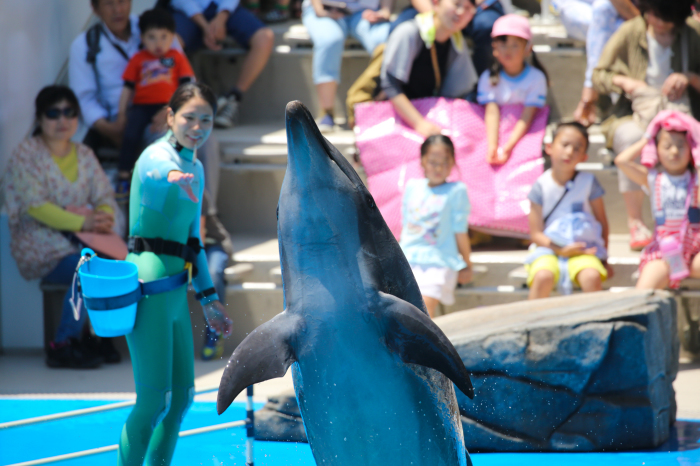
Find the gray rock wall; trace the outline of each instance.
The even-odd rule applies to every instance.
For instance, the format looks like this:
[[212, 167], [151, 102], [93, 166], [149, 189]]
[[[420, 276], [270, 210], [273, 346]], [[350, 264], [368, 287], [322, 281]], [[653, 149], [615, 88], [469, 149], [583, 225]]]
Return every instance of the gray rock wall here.
[[668, 438], [670, 427], [675, 420], [675, 394], [671, 385], [677, 374], [679, 345], [677, 329], [675, 300], [668, 293], [631, 291], [623, 293], [603, 292], [504, 305], [459, 312], [435, 320], [452, 341], [472, 375], [476, 395], [473, 401], [458, 392], [466, 443], [471, 450], [497, 451], [594, 451], [657, 447]]
[[[435, 320], [454, 344], [471, 374], [476, 395], [473, 401], [456, 390], [462, 416], [466, 447], [471, 451], [587, 451], [620, 450], [655, 447], [664, 442], [675, 419], [675, 394], [671, 385], [677, 374], [679, 345], [675, 301], [668, 293], [631, 291], [622, 293], [601, 292], [481, 308], [450, 314]], [[290, 392], [270, 399], [263, 409], [256, 413], [256, 438], [263, 440], [288, 441], [307, 441], [294, 394]]]

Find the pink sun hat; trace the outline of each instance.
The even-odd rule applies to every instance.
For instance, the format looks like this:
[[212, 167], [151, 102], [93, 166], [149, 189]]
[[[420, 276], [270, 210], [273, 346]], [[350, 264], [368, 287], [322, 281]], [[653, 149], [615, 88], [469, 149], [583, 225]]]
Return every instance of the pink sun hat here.
[[493, 38], [501, 36], [513, 36], [518, 37], [530, 42], [532, 38], [532, 34], [530, 28], [528, 19], [522, 16], [513, 14], [509, 14], [501, 17], [496, 20], [492, 28], [491, 37]]

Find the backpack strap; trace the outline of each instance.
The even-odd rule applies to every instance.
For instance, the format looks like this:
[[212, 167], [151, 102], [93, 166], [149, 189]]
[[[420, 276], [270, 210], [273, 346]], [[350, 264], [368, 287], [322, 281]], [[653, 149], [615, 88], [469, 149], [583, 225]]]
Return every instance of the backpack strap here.
[[96, 87], [96, 93], [97, 101], [107, 110], [108, 118], [112, 117], [111, 109], [108, 102], [103, 98], [100, 78], [96, 63], [97, 57], [101, 50], [100, 41], [102, 30], [101, 24], [97, 23], [90, 27], [86, 32], [86, 41], [87, 45], [86, 62], [91, 65], [95, 77]]
[[579, 173], [577, 170], [570, 181], [566, 183], [564, 192], [555, 204], [543, 219], [543, 225], [547, 226], [546, 225], [547, 221], [566, 196], [576, 179]]

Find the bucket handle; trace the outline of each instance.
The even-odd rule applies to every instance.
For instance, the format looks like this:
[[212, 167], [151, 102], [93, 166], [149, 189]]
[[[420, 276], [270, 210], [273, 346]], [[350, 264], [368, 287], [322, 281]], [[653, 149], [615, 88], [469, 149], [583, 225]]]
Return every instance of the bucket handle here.
[[[76, 321], [80, 320], [80, 315], [82, 304], [82, 293], [80, 289], [80, 281], [78, 272], [81, 266], [86, 263], [95, 256], [95, 252], [89, 248], [83, 248], [81, 252], [81, 257], [77, 265], [73, 276], [71, 288], [71, 297], [69, 301], [73, 312], [73, 316]], [[78, 295], [76, 300], [76, 287], [78, 290]]]

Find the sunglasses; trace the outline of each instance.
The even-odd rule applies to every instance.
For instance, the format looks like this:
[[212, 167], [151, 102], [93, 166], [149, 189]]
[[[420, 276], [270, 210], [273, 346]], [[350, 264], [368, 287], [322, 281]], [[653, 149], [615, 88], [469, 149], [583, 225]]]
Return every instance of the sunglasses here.
[[44, 112], [45, 117], [51, 120], [55, 120], [59, 119], [61, 115], [62, 115], [68, 119], [76, 118], [78, 114], [76, 109], [72, 107], [68, 107], [60, 108], [55, 107], [49, 109]]

